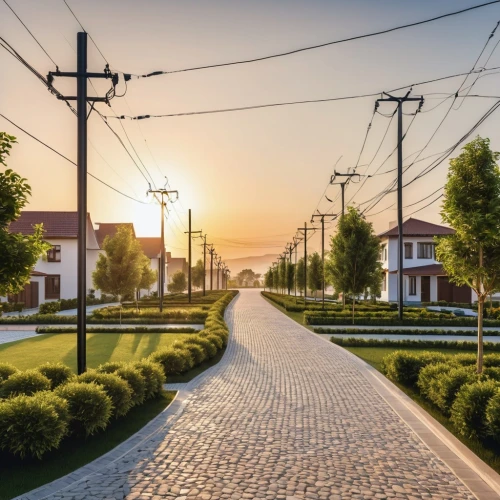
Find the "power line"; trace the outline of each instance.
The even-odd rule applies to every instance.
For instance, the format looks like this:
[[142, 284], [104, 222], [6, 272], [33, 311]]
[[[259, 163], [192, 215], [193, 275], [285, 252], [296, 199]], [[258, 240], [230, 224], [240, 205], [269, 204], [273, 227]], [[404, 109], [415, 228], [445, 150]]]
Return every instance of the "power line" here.
[[[8, 118], [4, 115], [0, 113], [0, 116], [10, 123], [12, 125], [33, 139], [61, 157], [73, 165], [77, 166], [76, 162], [75, 162], [64, 155], [35, 136]], [[145, 204], [147, 203], [132, 197], [122, 192], [89, 172], [87, 174], [102, 184], [123, 196], [138, 203]]]
[[130, 74], [130, 76], [134, 76], [138, 78], [146, 78], [155, 76], [208, 69], [253, 63], [262, 61], [291, 55], [307, 51], [352, 41], [385, 34], [404, 29], [421, 25], [438, 20], [462, 14], [491, 5], [495, 4], [500, 2], [500, 0], [496, 0], [488, 2], [427, 19], [365, 34], [350, 37], [325, 43], [308, 46], [288, 51], [255, 58], [241, 60], [230, 62], [207, 65], [186, 68], [175, 70], [161, 70], [142, 75], [138, 75]]

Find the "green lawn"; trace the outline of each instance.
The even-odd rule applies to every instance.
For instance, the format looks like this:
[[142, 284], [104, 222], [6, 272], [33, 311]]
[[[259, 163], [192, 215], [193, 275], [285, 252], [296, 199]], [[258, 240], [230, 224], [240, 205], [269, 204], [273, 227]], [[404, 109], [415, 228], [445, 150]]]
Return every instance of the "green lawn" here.
[[0, 500], [8, 500], [63, 476], [90, 462], [109, 451], [139, 430], [169, 405], [175, 395], [175, 391], [165, 391], [160, 398], [147, 401], [142, 405], [134, 408], [124, 417], [115, 421], [103, 432], [87, 438], [69, 438], [63, 441], [58, 449], [44, 455], [42, 460], [35, 459], [22, 461], [14, 458], [10, 455], [0, 455]]
[[[292, 312], [288, 311], [283, 307], [265, 297], [265, 296], [261, 295], [262, 298], [277, 309], [301, 325], [307, 328], [313, 332], [313, 327], [304, 323], [304, 316], [303, 312]], [[301, 300], [298, 298], [299, 302]]]
[[[92, 369], [107, 361], [137, 361], [147, 356], [152, 352], [170, 345], [174, 342], [188, 338], [192, 334], [162, 334], [140, 333], [136, 334], [106, 333], [102, 334], [94, 333], [87, 335], [87, 366]], [[46, 334], [27, 339], [0, 345], [0, 362], [8, 362], [20, 369], [26, 369], [33, 368], [43, 363], [61, 361], [76, 372], [76, 333], [68, 334]]]

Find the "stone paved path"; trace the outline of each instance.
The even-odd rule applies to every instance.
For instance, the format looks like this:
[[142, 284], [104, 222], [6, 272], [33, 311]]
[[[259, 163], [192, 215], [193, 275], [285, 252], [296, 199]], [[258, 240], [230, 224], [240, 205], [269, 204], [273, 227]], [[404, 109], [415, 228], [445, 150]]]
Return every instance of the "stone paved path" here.
[[420, 499], [470, 499], [475, 498], [440, 460], [420, 441], [367, 380], [349, 354], [313, 335], [291, 321], [253, 291], [242, 291], [226, 315], [232, 330], [232, 339], [223, 359], [188, 397], [183, 411], [168, 432], [164, 431], [109, 465], [46, 498], [98, 500], [117, 498], [157, 500], [163, 498], [215, 500], [220, 499], [342, 499], [353, 498], [372, 499], [395, 498]]

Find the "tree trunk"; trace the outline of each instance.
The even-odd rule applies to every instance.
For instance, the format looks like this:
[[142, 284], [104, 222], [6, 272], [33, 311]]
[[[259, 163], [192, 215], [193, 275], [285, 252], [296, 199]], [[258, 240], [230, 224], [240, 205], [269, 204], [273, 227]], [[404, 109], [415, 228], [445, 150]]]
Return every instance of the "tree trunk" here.
[[477, 362], [477, 372], [478, 374], [482, 373], [483, 369], [483, 326], [484, 306], [485, 298], [482, 294], [478, 296], [478, 339]]
[[353, 295], [352, 310], [352, 322], [353, 326], [355, 322], [354, 315], [355, 317], [355, 299], [356, 301], [355, 295]]

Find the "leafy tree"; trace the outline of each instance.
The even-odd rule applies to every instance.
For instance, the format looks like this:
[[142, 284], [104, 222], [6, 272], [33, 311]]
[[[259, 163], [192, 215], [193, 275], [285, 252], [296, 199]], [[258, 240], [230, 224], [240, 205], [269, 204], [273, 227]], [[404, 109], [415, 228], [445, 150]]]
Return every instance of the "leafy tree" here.
[[278, 294], [279, 290], [279, 271], [278, 267], [273, 267], [272, 269], [273, 283], [273, 287], [276, 291]]
[[202, 288], [205, 278], [205, 270], [203, 261], [200, 258], [196, 263], [196, 264], [192, 269], [192, 282], [194, 286], [198, 288]]
[[294, 286], [294, 282], [295, 268], [294, 264], [289, 263], [287, 267], [287, 271], [286, 286], [288, 290], [288, 294], [291, 295], [291, 291]]
[[279, 286], [281, 293], [284, 293], [284, 289], [286, 288], [286, 277], [287, 279], [286, 270], [287, 265], [285, 259], [280, 259], [279, 262], [278, 267], [278, 271], [279, 279], [278, 277]]
[[314, 295], [318, 290], [322, 289], [323, 283], [323, 267], [321, 258], [317, 252], [314, 253], [308, 257], [309, 262], [308, 267], [308, 276], [307, 274], [308, 287]]
[[[96, 269], [92, 275], [94, 287], [105, 293], [116, 295], [121, 305], [123, 297], [128, 295], [132, 296], [135, 290], [139, 288], [143, 279], [146, 260], [149, 261], [143, 252], [140, 244], [134, 236], [132, 230], [128, 225], [118, 226], [116, 234], [112, 237], [108, 235], [104, 240], [103, 245], [104, 253], [100, 254], [96, 264]], [[144, 281], [147, 282], [147, 278], [152, 276], [147, 276]]]
[[326, 269], [334, 287], [352, 295], [352, 318], [354, 324], [355, 302], [355, 297], [361, 295], [373, 282], [373, 276], [382, 272], [381, 264], [378, 262], [379, 240], [373, 231], [372, 224], [367, 222], [357, 209], [349, 206], [346, 214], [340, 218], [337, 235], [331, 237], [331, 249]]
[[500, 290], [500, 172], [496, 163], [500, 153], [491, 151], [488, 140], [478, 137], [462, 148], [462, 153], [451, 161], [445, 189], [441, 214], [442, 220], [455, 230], [455, 234], [437, 239], [436, 258], [441, 262], [452, 283], [469, 286], [478, 295], [478, 338], [477, 373], [481, 373], [483, 366], [483, 327], [484, 305], [487, 296]]
[[370, 300], [374, 303], [376, 303], [376, 299], [381, 296], [382, 286], [382, 276], [379, 270], [377, 268], [373, 273], [368, 282], [364, 294], [366, 298], [370, 297]]
[[261, 285], [260, 281], [258, 279], [254, 281], [253, 286], [255, 288], [259, 288]]
[[250, 269], [245, 269], [238, 273], [236, 277], [236, 278], [240, 286], [244, 286], [246, 287], [253, 283], [257, 278], [255, 273]]
[[304, 258], [301, 258], [297, 263], [296, 275], [297, 289], [299, 290], [300, 296], [304, 290], [305, 286], [305, 273], [304, 262]]
[[268, 288], [270, 291], [273, 287], [273, 274], [272, 267], [269, 267], [269, 268], [265, 275], [264, 280], [264, 288]]
[[187, 281], [185, 273], [179, 270], [173, 274], [171, 283], [168, 284], [168, 291], [172, 293], [182, 293], [187, 287]]
[[[10, 169], [0, 173], [0, 296], [19, 293], [30, 280], [31, 271], [40, 257], [51, 248], [51, 245], [43, 241], [43, 225], [35, 225], [33, 235], [26, 235], [9, 232], [9, 225], [19, 217], [31, 194], [31, 187], [27, 184], [27, 180], [23, 178]], [[7, 167], [6, 159], [9, 155], [13, 144], [16, 143], [16, 138], [0, 131], [0, 166]]]
[[144, 255], [142, 266], [142, 272], [140, 281], [138, 286], [137, 291], [144, 289], [149, 291], [151, 287], [157, 280], [158, 276], [158, 271], [151, 269], [150, 263], [150, 259]]

